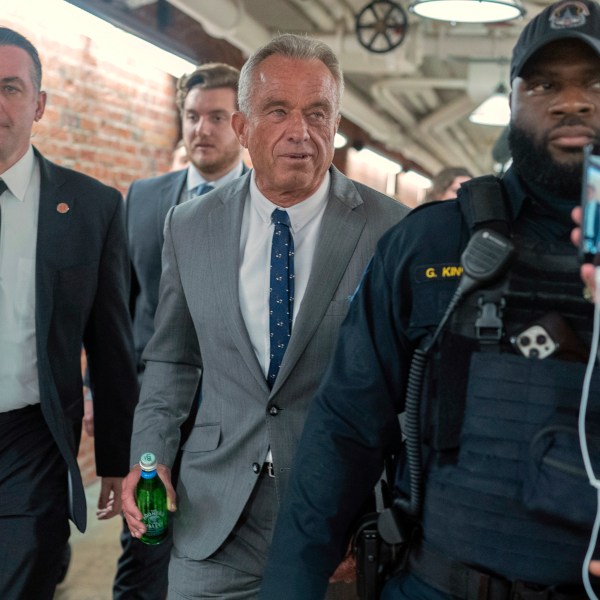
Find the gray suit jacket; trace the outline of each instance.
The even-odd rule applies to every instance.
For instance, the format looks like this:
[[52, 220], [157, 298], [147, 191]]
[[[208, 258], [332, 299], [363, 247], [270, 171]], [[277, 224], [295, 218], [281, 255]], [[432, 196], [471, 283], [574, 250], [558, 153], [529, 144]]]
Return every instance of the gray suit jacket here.
[[248, 195], [249, 174], [204, 196], [201, 202], [193, 201], [176, 207], [166, 218], [160, 299], [156, 317], [156, 331], [144, 353], [147, 364], [140, 400], [135, 416], [131, 459], [136, 462], [144, 451], [153, 451], [161, 464], [172, 465], [179, 445], [179, 427], [188, 414], [202, 372], [202, 398], [195, 425], [183, 449], [174, 532], [174, 543], [181, 553], [200, 561], [216, 551], [232, 530], [258, 479], [254, 464], [262, 465], [269, 446], [272, 450], [279, 498], [283, 495], [309, 403], [323, 375], [351, 297], [380, 236], [408, 212], [406, 207], [367, 187], [348, 179], [331, 167], [331, 186], [309, 282], [274, 389], [270, 390], [254, 352], [239, 308], [238, 283], [240, 261], [239, 244], [244, 202]]

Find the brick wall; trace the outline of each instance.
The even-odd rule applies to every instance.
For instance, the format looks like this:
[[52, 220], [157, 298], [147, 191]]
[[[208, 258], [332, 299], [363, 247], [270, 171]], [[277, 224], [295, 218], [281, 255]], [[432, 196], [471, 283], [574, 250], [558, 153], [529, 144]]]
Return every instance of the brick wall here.
[[[40, 16], [40, 23], [30, 14], [19, 14], [20, 6], [15, 2], [11, 8], [4, 7], [0, 24], [15, 29], [27, 37], [39, 50], [44, 72], [42, 86], [48, 93], [46, 111], [42, 120], [34, 125], [32, 143], [50, 160], [93, 176], [125, 193], [133, 180], [166, 172], [170, 166], [172, 150], [179, 136], [179, 123], [174, 101], [175, 80], [171, 76], [123, 57], [119, 61], [91, 41], [66, 27], [50, 27]], [[83, 432], [79, 460], [85, 485], [96, 479], [93, 445], [93, 440]]]
[[46, 111], [42, 120], [34, 125], [32, 142], [46, 157], [60, 164], [84, 172], [120, 189], [123, 194], [133, 180], [167, 171], [170, 164], [172, 150], [179, 136], [179, 121], [174, 101], [175, 79], [171, 76], [124, 57], [120, 59], [84, 36], [71, 31], [66, 27], [56, 31], [28, 17], [26, 21], [17, 14], [12, 17], [3, 14], [2, 24], [15, 29], [30, 39], [39, 50], [44, 71], [42, 87], [48, 92]]

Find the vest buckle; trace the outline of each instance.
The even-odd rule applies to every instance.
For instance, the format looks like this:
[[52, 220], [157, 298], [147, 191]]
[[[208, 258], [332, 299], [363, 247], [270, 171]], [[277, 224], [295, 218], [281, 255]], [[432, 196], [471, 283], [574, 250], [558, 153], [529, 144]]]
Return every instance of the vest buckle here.
[[505, 305], [505, 301], [502, 297], [498, 303], [490, 301], [485, 301], [481, 297], [478, 302], [480, 309], [480, 313], [475, 323], [476, 338], [483, 343], [492, 343], [500, 340], [503, 332], [502, 311]]

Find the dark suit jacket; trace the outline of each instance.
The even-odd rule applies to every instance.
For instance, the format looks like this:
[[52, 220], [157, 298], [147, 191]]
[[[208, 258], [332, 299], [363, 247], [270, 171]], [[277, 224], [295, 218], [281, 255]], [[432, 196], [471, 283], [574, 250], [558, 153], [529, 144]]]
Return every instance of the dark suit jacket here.
[[187, 169], [133, 182], [128, 191], [125, 204], [128, 246], [131, 263], [131, 284], [130, 309], [133, 322], [134, 340], [136, 356], [139, 365], [141, 361], [141, 355], [154, 330], [153, 320], [158, 302], [158, 292], [161, 273], [161, 258], [164, 222], [168, 210], [177, 203], [186, 181]]
[[[170, 208], [176, 205], [179, 199], [187, 178], [187, 169], [133, 182], [128, 191], [126, 201], [126, 216], [129, 252], [131, 260], [131, 288], [130, 307], [133, 323], [135, 351], [139, 367], [141, 363], [141, 355], [154, 330], [154, 317], [158, 303], [159, 284], [161, 275], [161, 256], [164, 237], [163, 231], [166, 216]], [[248, 168], [244, 164], [243, 173], [247, 172]]]
[[[124, 206], [119, 192], [87, 176], [56, 165], [44, 159], [36, 149], [35, 153], [40, 163], [41, 179], [36, 258], [36, 337], [41, 407], [45, 420], [68, 467], [71, 482], [72, 520], [82, 532], [86, 525], [86, 501], [77, 461], [83, 413], [81, 363], [80, 359], [82, 342], [86, 351], [94, 402], [96, 469], [99, 476], [125, 476], [129, 471], [129, 450], [133, 410], [137, 399], [137, 386], [131, 328], [127, 304], [128, 278], [128, 262], [124, 222]], [[68, 205], [67, 213], [56, 210], [59, 202]]]

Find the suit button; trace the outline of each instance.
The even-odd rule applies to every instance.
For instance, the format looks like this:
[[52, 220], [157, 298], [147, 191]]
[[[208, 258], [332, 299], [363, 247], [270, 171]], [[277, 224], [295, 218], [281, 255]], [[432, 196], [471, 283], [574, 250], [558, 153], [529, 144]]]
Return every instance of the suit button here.
[[252, 469], [255, 474], [259, 474], [261, 470], [261, 465], [258, 463], [256, 462], [252, 464]]
[[272, 416], [276, 416], [279, 412], [279, 408], [276, 406], [274, 405], [269, 408], [269, 414]]

